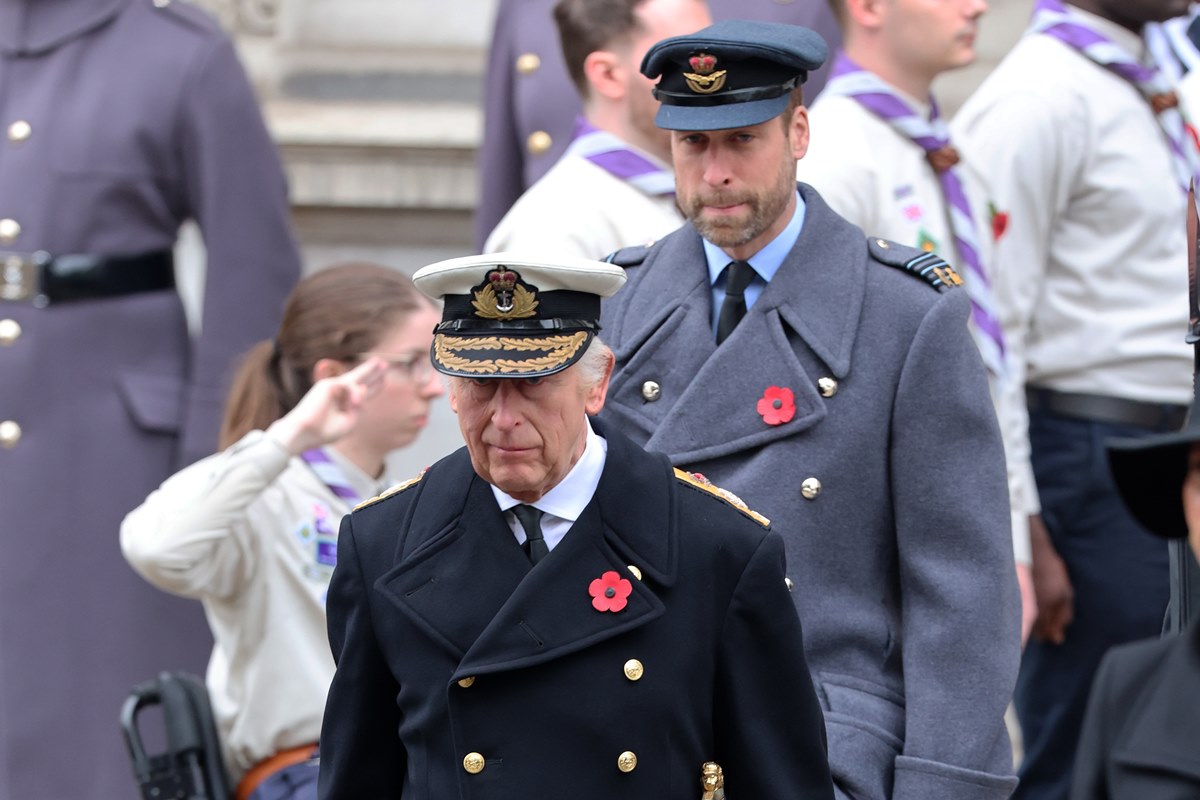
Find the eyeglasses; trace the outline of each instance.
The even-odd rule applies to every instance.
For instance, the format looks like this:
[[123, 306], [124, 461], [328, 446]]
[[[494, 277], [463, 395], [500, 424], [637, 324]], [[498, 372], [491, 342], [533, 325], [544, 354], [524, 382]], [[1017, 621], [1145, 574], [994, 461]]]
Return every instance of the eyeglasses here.
[[428, 352], [414, 353], [404, 355], [370, 352], [361, 355], [360, 360], [373, 357], [385, 361], [389, 369], [416, 383], [425, 383], [434, 375], [434, 369]]

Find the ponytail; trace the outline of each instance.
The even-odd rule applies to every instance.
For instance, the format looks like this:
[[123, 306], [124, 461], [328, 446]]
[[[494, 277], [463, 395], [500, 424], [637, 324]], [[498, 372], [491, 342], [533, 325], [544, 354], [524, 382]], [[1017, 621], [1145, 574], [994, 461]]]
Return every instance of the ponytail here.
[[257, 429], [264, 430], [288, 411], [278, 376], [279, 362], [278, 351], [273, 341], [267, 340], [258, 343], [244, 356], [235, 374], [228, 397], [220, 431], [219, 448], [223, 450], [237, 441], [250, 431]]

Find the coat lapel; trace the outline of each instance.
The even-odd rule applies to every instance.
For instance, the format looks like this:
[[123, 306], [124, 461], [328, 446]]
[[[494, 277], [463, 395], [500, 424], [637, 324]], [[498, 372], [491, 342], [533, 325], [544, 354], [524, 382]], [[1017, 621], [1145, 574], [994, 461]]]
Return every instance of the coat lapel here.
[[[376, 581], [376, 590], [459, 662], [458, 676], [525, 667], [565, 655], [640, 626], [660, 616], [666, 608], [651, 586], [671, 586], [675, 579], [677, 541], [670, 466], [664, 457], [645, 453], [622, 435], [594, 422], [597, 431], [608, 440], [608, 457], [594, 498], [560, 544], [532, 569], [500, 512], [488, 484], [475, 476], [462, 450], [431, 470], [408, 518], [400, 523], [406, 532], [397, 551], [398, 564]], [[630, 581], [632, 591], [624, 610], [599, 612], [591, 605], [590, 583], [609, 570]], [[466, 498], [454, 502], [455, 487], [470, 482]], [[635, 578], [628, 565], [634, 565], [642, 572], [644, 581]]]
[[[824, 418], [827, 408], [815, 385], [820, 376], [847, 377], [864, 297], [868, 253], [862, 232], [833, 213], [815, 191], [804, 185], [799, 186], [807, 207], [804, 227], [796, 245], [776, 275], [730, 337], [718, 349], [712, 341], [711, 300], [700, 237], [690, 225], [670, 237], [642, 268], [647, 273], [634, 287], [620, 320], [621, 346], [617, 353], [622, 372], [613, 382], [609, 401], [651, 434], [646, 448], [668, 453], [677, 464], [716, 458], [758, 447], [805, 430]], [[789, 421], [770, 425], [758, 411], [758, 402], [772, 385], [791, 390], [796, 411]], [[646, 402], [641, 386], [649, 379], [661, 385], [662, 401]]]
[[1200, 755], [1195, 744], [1200, 740], [1200, 709], [1196, 700], [1195, 681], [1200, 672], [1200, 623], [1193, 623], [1182, 635], [1178, 645], [1169, 650], [1160, 672], [1146, 693], [1144, 701], [1133, 715], [1125, 733], [1114, 747], [1113, 758], [1121, 763], [1138, 769], [1151, 768], [1188, 776], [1200, 781]]
[[[406, 532], [415, 532], [422, 537], [414, 541], [403, 536], [397, 565], [377, 581], [376, 589], [409, 619], [447, 649], [454, 658], [461, 659], [532, 568], [500, 512], [489, 485], [474, 474], [464, 450], [451, 457], [452, 464], [445, 470], [432, 469], [424, 480], [431, 489], [421, 493], [408, 520], [402, 523]], [[460, 493], [463, 483], [470, 484], [464, 501]]]
[[[645, 581], [652, 580], [669, 586], [674, 581], [676, 532], [670, 502], [670, 468], [664, 459], [642, 453], [626, 438], [597, 424], [597, 431], [609, 441], [606, 465], [594, 497], [562, 542], [524, 578], [462, 659], [454, 678], [532, 666], [570, 654], [641, 626], [663, 615], [666, 606]], [[592, 582], [611, 570], [630, 583], [631, 590], [626, 607], [616, 612], [595, 610], [589, 588]], [[632, 563], [642, 571], [644, 580], [638, 580], [627, 567]]]

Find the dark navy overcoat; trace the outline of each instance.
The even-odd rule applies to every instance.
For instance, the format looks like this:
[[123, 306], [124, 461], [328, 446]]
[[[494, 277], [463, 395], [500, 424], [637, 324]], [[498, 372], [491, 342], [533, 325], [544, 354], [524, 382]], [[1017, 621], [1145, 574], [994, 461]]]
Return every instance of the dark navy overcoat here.
[[[532, 569], [499, 510], [490, 486], [475, 475], [464, 449], [435, 464], [416, 485], [352, 513], [343, 523], [328, 604], [330, 638], [338, 665], [329, 696], [321, 739], [322, 800], [458, 799], [689, 800], [700, 796], [701, 765], [710, 760], [722, 764], [730, 796], [765, 800], [832, 799], [820, 713], [804, 660], [801, 627], [786, 589], [781, 538], [726, 501], [677, 477], [664, 457], [646, 453], [623, 436], [596, 426], [608, 442], [607, 461], [593, 499], [559, 545]], [[627, 606], [618, 611], [596, 611], [588, 586], [608, 571], [632, 584]]]

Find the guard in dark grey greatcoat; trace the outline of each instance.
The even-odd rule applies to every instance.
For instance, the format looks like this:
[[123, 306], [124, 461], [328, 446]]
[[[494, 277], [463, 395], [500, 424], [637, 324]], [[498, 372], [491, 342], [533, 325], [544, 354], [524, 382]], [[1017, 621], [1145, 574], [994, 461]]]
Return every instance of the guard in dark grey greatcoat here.
[[[480, 177], [480, 192], [474, 223], [476, 248], [482, 249], [489, 234], [517, 199], [559, 159], [570, 142], [575, 119], [581, 112], [580, 99], [568, 76], [552, 14], [556, 0], [499, 0], [484, 86], [485, 129], [477, 160]], [[814, 29], [834, 47], [841, 42], [840, 31], [826, 0], [708, 0], [714, 19], [745, 18], [803, 25]], [[819, 70], [809, 82], [810, 100], [824, 84], [826, 70]]]
[[647, 453], [617, 432], [587, 420], [602, 408], [613, 356], [595, 336], [601, 296], [609, 295], [625, 281], [622, 269], [581, 259], [542, 262], [501, 255], [444, 261], [418, 271], [413, 282], [446, 305], [433, 345], [434, 366], [449, 377], [451, 399], [468, 446], [433, 465], [423, 476], [361, 506], [343, 521], [328, 602], [329, 632], [337, 667], [328, 698], [321, 738], [320, 795], [324, 800], [395, 798], [658, 800], [700, 797], [706, 763], [722, 767], [729, 796], [765, 800], [832, 800], [821, 715], [805, 663], [801, 627], [786, 589], [782, 541], [765, 520], [702, 478], [673, 470], [665, 457]]
[[[214, 450], [227, 373], [236, 355], [275, 330], [285, 295], [299, 274], [281, 166], [231, 43], [212, 20], [188, 4], [159, 0], [0, 0], [0, 544], [0, 797], [28, 800], [119, 800], [136, 791], [116, 718], [128, 689], [166, 667], [202, 671], [211, 642], [198, 604], [166, 598], [135, 575], [122, 560], [117, 537], [121, 518], [180, 465]], [[198, 222], [207, 243], [208, 265], [201, 334], [190, 341], [172, 275], [171, 252], [180, 223], [191, 216]]]
[[832, 212], [810, 186], [794, 183], [795, 165], [808, 145], [807, 113], [794, 88], [826, 55], [817, 36], [798, 27], [727, 21], [654, 46], [643, 63], [643, 74], [658, 78], [659, 126], [672, 129], [677, 196], [690, 223], [649, 248], [615, 253], [615, 261], [629, 265], [629, 283], [604, 305], [603, 323], [617, 360], [604, 419], [678, 466], [699, 471], [772, 517], [785, 539], [796, 603], [806, 627], [806, 652], [825, 712], [831, 766], [840, 797], [861, 800], [1004, 800], [1016, 785], [1003, 715], [1012, 692], [1019, 658], [1019, 615], [1002, 447], [980, 356], [965, 332], [970, 305], [955, 273], [938, 256], [870, 237]]
[[[1200, 641], [1200, 619], [1193, 619], [1179, 635], [1121, 645], [1108, 651], [1098, 669], [1091, 691], [1075, 757], [1070, 800], [1178, 800], [1200, 797]], [[1149, 532], [1170, 540], [1188, 538], [1193, 554], [1200, 555], [1200, 410], [1195, 400], [1183, 431], [1142, 438], [1110, 441], [1108, 451], [1117, 490], [1134, 516]]]

